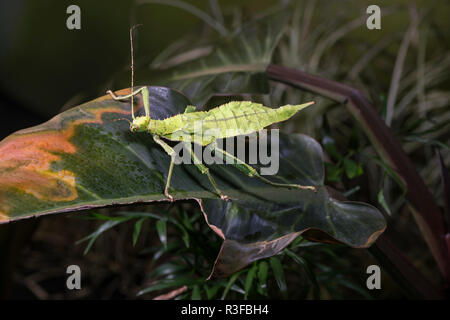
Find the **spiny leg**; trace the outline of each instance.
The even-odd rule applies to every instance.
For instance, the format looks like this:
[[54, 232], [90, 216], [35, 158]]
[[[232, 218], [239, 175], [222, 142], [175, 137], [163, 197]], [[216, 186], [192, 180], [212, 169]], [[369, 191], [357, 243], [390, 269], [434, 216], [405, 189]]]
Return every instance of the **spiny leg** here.
[[171, 159], [169, 170], [164, 191], [164, 194], [171, 202], [175, 200], [174, 199], [169, 193], [169, 189], [173, 170], [175, 157], [176, 157], [176, 153], [174, 149], [165, 142], [159, 137], [159, 136], [155, 135], [153, 137], [154, 141], [160, 145], [165, 151], [166, 153], [170, 155]]
[[257, 170], [252, 167], [243, 161], [222, 149], [218, 148], [215, 141], [211, 146], [215, 152], [218, 152], [222, 154], [224, 158], [228, 163], [229, 159], [235, 167], [250, 177], [256, 177], [268, 184], [279, 187], [284, 187], [301, 189], [317, 191], [316, 187], [312, 186], [305, 186], [297, 184], [289, 184], [279, 183], [273, 182], [265, 178], [258, 173]]
[[118, 96], [114, 94], [110, 89], [106, 92], [109, 93], [114, 100], [123, 100], [131, 97], [132, 98], [131, 103], [131, 111], [133, 120], [135, 119], [134, 112], [134, 96], [139, 93], [142, 92], [143, 101], [145, 112], [145, 116], [150, 118], [150, 113], [149, 96], [149, 92], [147, 88], [148, 87], [141, 87], [141, 88], [127, 95], [122, 96]]
[[202, 174], [206, 174], [209, 180], [213, 186], [216, 192], [220, 197], [223, 200], [230, 200], [230, 197], [227, 196], [222, 193], [214, 179], [210, 173], [208, 168], [200, 162], [200, 161], [192, 149], [191, 145], [187, 145], [185, 142], [185, 145], [189, 150], [191, 157], [194, 162], [194, 164], [197, 168]]
[[142, 91], [145, 87], [141, 87], [143, 88], [138, 89], [135, 91], [127, 95], [119, 96], [115, 95], [115, 93], [110, 90], [109, 89], [106, 93], [110, 94], [113, 99], [116, 100], [122, 100], [127, 99], [131, 97], [136, 95]]

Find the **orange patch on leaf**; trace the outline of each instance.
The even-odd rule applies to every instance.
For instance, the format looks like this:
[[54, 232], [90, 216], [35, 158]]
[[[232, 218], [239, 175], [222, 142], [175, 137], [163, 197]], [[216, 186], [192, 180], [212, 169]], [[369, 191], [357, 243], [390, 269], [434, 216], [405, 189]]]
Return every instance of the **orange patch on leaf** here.
[[[26, 134], [22, 136], [14, 136], [5, 140], [0, 143], [0, 193], [7, 191], [17, 191], [30, 194], [41, 200], [62, 201], [70, 201], [76, 199], [78, 195], [75, 186], [75, 177], [73, 173], [67, 170], [55, 171], [50, 168], [52, 162], [60, 161], [60, 156], [54, 153], [74, 153], [76, 149], [64, 136], [57, 132], [40, 132], [38, 133]], [[5, 202], [5, 196], [0, 203], [0, 213], [5, 216], [8, 208]]]
[[[115, 91], [114, 90], [114, 94], [119, 95], [127, 95], [131, 93], [131, 88], [125, 88], [127, 89], [123, 89]], [[100, 101], [111, 100], [112, 98], [110, 94], [106, 94], [106, 95], [99, 97], [92, 101], [98, 102]]]
[[76, 127], [77, 126], [83, 124], [100, 124], [103, 122], [102, 119], [103, 114], [108, 113], [116, 113], [120, 114], [127, 115], [131, 113], [130, 111], [123, 110], [116, 107], [105, 107], [107, 108], [97, 109], [87, 109], [90, 113], [94, 115], [96, 117], [92, 118], [84, 119], [84, 118], [76, 120], [72, 123], [70, 128], [63, 134], [69, 137], [70, 138], [73, 134]]
[[[61, 130], [45, 130], [45, 126], [36, 130], [26, 130], [12, 135], [0, 142], [0, 223], [8, 220], [8, 206], [5, 192], [21, 192], [33, 195], [36, 199], [51, 201], [74, 201], [78, 196], [74, 173], [68, 168], [58, 171], [51, 168], [51, 164], [61, 160], [61, 154], [76, 154], [76, 147], [69, 140], [74, 134], [77, 126], [89, 123], [102, 123], [102, 114], [107, 113], [129, 114], [130, 112], [114, 107], [105, 108], [83, 108], [94, 117], [86, 117], [86, 113], [82, 114], [84, 118], [76, 119]], [[61, 121], [61, 115], [49, 121]]]

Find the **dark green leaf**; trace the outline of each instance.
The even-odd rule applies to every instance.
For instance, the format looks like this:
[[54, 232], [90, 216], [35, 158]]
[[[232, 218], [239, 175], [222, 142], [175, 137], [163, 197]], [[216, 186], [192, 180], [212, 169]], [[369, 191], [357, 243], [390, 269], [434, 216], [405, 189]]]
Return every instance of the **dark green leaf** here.
[[207, 294], [207, 299], [210, 300], [214, 298], [222, 286], [222, 283], [220, 282], [216, 282], [211, 285], [211, 288], [210, 286], [205, 284], [204, 286], [203, 286]]
[[383, 188], [381, 188], [378, 193], [377, 198], [379, 203], [388, 214], [391, 215], [391, 212], [389, 206], [386, 201], [384, 195]]
[[350, 179], [354, 178], [363, 174], [363, 170], [360, 164], [355, 163], [353, 160], [346, 158], [345, 158], [343, 162], [346, 174], [349, 179]]
[[165, 249], [166, 248], [167, 250], [167, 225], [166, 220], [158, 220], [156, 224], [156, 228], [158, 233], [159, 238]]
[[411, 135], [404, 138], [405, 141], [410, 141], [419, 142], [427, 145], [439, 147], [443, 149], [445, 149], [450, 150], [450, 146], [445, 143], [438, 140], [430, 139], [421, 137], [417, 135]]
[[234, 284], [235, 282], [238, 278], [243, 272], [244, 271], [239, 271], [231, 276], [226, 286], [222, 295], [221, 300], [224, 300], [228, 294], [229, 291]]
[[342, 180], [343, 168], [340, 167], [329, 163], [325, 163], [325, 165], [327, 169], [327, 181], [332, 182], [339, 182]]
[[201, 300], [201, 296], [200, 289], [199, 285], [194, 285], [192, 289], [191, 300]]
[[171, 275], [175, 275], [179, 276], [176, 274], [186, 270], [187, 269], [186, 265], [175, 263], [167, 262], [169, 263], [164, 263], [155, 268], [150, 274], [152, 277], [159, 278], [165, 277]]
[[247, 300], [249, 294], [251, 289], [253, 286], [253, 284], [258, 268], [257, 264], [254, 264], [250, 269], [247, 274], [245, 281], [245, 285], [244, 289], [245, 293], [244, 299]]
[[135, 246], [138, 240], [142, 226], [142, 225], [146, 218], [142, 218], [137, 221], [136, 222], [134, 226], [133, 233], [133, 246]]
[[287, 287], [283, 267], [278, 257], [274, 256], [269, 259], [269, 261], [274, 274], [275, 279], [279, 288], [281, 292], [286, 299], [287, 295]]
[[286, 254], [290, 257], [297, 263], [302, 266], [310, 282], [318, 289], [319, 286], [316, 278], [314, 274], [307, 261], [292, 251], [288, 249], [285, 249]]
[[100, 235], [106, 231], [123, 222], [123, 220], [109, 220], [102, 224], [95, 232], [84, 238], [78, 241], [77, 240], [77, 244], [81, 243], [85, 241], [89, 240], [88, 244], [85, 249], [84, 252], [85, 256], [87, 254], [92, 246]]
[[[356, 247], [369, 247], [385, 227], [385, 221], [381, 213], [371, 206], [350, 202], [341, 202], [331, 198], [326, 189], [321, 187], [317, 192], [297, 191], [277, 188], [266, 191], [263, 187], [256, 194], [250, 191], [259, 183], [256, 179], [235, 178], [232, 172], [222, 173], [250, 192], [240, 194], [231, 202], [226, 202], [209, 199], [202, 199], [203, 209], [207, 215], [208, 221], [215, 231], [225, 239], [220, 255], [215, 264], [211, 278], [225, 277], [244, 267], [253, 261], [275, 255], [300, 235], [308, 240], [324, 242], [344, 243]], [[320, 147], [314, 140], [302, 135], [281, 136], [279, 144], [280, 156], [279, 177], [293, 177], [289, 181], [305, 185], [320, 185], [323, 180], [323, 164], [318, 165], [317, 160], [322, 158]], [[214, 166], [219, 175], [223, 168]], [[300, 153], [302, 161], [298, 161]], [[277, 177], [269, 177], [275, 181]]]
[[269, 268], [267, 262], [263, 261], [262, 260], [259, 264], [257, 273], [259, 286], [258, 287], [258, 292], [262, 295], [267, 295], [267, 280]]

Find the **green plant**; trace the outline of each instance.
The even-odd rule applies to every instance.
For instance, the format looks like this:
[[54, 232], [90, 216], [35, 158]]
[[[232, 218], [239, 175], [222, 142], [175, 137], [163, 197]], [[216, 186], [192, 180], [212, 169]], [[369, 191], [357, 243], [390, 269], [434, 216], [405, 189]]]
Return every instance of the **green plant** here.
[[[446, 232], [440, 209], [430, 194], [425, 184], [414, 168], [411, 159], [417, 160], [417, 152], [411, 151], [424, 148], [429, 155], [432, 147], [448, 148], [445, 142], [445, 116], [437, 123], [422, 120], [421, 115], [431, 116], [449, 104], [441, 87], [445, 78], [441, 68], [426, 67], [423, 48], [418, 46], [417, 60], [419, 67], [417, 72], [412, 69], [404, 84], [400, 84], [402, 71], [397, 71], [391, 82], [383, 83], [377, 77], [379, 71], [370, 66], [369, 62], [376, 58], [386, 61], [389, 69], [392, 58], [390, 45], [397, 35], [381, 40], [375, 48], [355, 61], [337, 54], [340, 48], [358, 41], [346, 34], [362, 23], [362, 18], [345, 23], [347, 17], [339, 16], [311, 32], [314, 21], [314, 5], [321, 6], [320, 2], [309, 2], [306, 6], [294, 3], [292, 19], [286, 19], [288, 13], [280, 12], [252, 22], [232, 33], [219, 19], [214, 23], [203, 14], [198, 14], [224, 36], [222, 43], [201, 51], [201, 57], [195, 54], [180, 56], [185, 47], [169, 48], [152, 63], [148, 73], [139, 71], [140, 84], [161, 84], [180, 89], [189, 98], [197, 104], [216, 105], [220, 98], [208, 99], [215, 94], [253, 94], [252, 100], [263, 101], [269, 106], [312, 98], [309, 90], [324, 97], [313, 111], [293, 123], [281, 126], [284, 131], [292, 132], [295, 126], [300, 126], [321, 140], [330, 161], [327, 165], [327, 181], [352, 200], [367, 201], [377, 204], [386, 211], [391, 229], [397, 229], [408, 200], [415, 208], [416, 217], [423, 234], [412, 228], [415, 235], [424, 236], [444, 276], [448, 259], [442, 239]], [[270, 260], [235, 259], [240, 263], [238, 267], [228, 266], [225, 274], [233, 274], [228, 281], [220, 280], [202, 287], [203, 279], [200, 275], [192, 278], [192, 272], [209, 269], [203, 263], [197, 264], [181, 262], [174, 265], [163, 265], [154, 278], [162, 280], [149, 288], [147, 292], [187, 285], [188, 291], [179, 297], [208, 298], [232, 294], [239, 298], [268, 294], [257, 285], [262, 278], [274, 279], [284, 296], [289, 289], [288, 272], [293, 270], [286, 259], [303, 266], [310, 283], [298, 297], [323, 297], [339, 298], [338, 286], [346, 286], [366, 298], [370, 298], [363, 290], [343, 276], [345, 261], [334, 269], [323, 263], [322, 248], [335, 262], [339, 260], [335, 252], [341, 250], [341, 246], [311, 245], [305, 238], [318, 241], [317, 234], [304, 233], [302, 239], [296, 233], [305, 229], [282, 230], [295, 240], [286, 251], [270, 251]], [[424, 268], [418, 270], [398, 248], [386, 236], [382, 236], [370, 250], [389, 271], [408, 296], [435, 298], [443, 295], [433, 287], [440, 279], [429, 280], [422, 275]], [[227, 230], [227, 223], [220, 220], [221, 212], [237, 212], [241, 220], [249, 210], [260, 204], [258, 199], [248, 199], [234, 208], [223, 208], [202, 189], [194, 188], [180, 192], [180, 198], [191, 196], [204, 199], [202, 203], [209, 223]], [[67, 113], [65, 119], [76, 119], [94, 124], [79, 127], [77, 132], [103, 138], [119, 135], [113, 126], [107, 126], [107, 131], [99, 130], [96, 124], [105, 125], [105, 120], [114, 120], [118, 116], [101, 111], [106, 102], [99, 101], [99, 105], [92, 104], [94, 112], [84, 118]], [[237, 184], [245, 189], [262, 191], [261, 187], [228, 172], [224, 176], [232, 176], [232, 190]], [[164, 108], [178, 110], [177, 106], [190, 102], [184, 97], [169, 93], [175, 102], [157, 110], [164, 116]], [[157, 229], [160, 239], [166, 239], [164, 230], [170, 231], [168, 220], [158, 218]], [[404, 44], [395, 63], [395, 70], [402, 70], [408, 46]], [[145, 196], [143, 192], [120, 202], [156, 200], [160, 195]], [[429, 69], [433, 96], [424, 96], [424, 72], [428, 74]], [[162, 158], [156, 153], [155, 162], [150, 162], [154, 181], [162, 180], [155, 165]], [[284, 67], [269, 65], [270, 61], [294, 68], [306, 68], [310, 72], [325, 75], [317, 76]], [[360, 91], [339, 82], [351, 79], [365, 85]], [[394, 135], [399, 135], [409, 141], [413, 138], [414, 149], [397, 143]], [[383, 122], [383, 116], [389, 114], [390, 128], [403, 128], [402, 123], [410, 123], [403, 133], [401, 129], [392, 132]], [[384, 228], [380, 225], [364, 234], [357, 242], [361, 244], [371, 235]], [[122, 163], [128, 163], [128, 170], [143, 171], [121, 155]], [[421, 140], [410, 133], [421, 127], [420, 133], [433, 139]], [[179, 180], [191, 186], [195, 185], [190, 179], [193, 175], [189, 172]], [[416, 91], [419, 107], [407, 112]], [[228, 248], [231, 257], [237, 255], [230, 243], [226, 237], [223, 248]], [[379, 116], [365, 96], [368, 92], [375, 104], [380, 106]], [[328, 188], [326, 197], [343, 199], [339, 193]], [[136, 187], [128, 182], [114, 190], [119, 192]], [[96, 205], [112, 204], [118, 201], [104, 198], [97, 201]], [[204, 251], [191, 254], [194, 260], [207, 256]], [[183, 237], [195, 237], [185, 224]], [[120, 143], [121, 139], [104, 139], [102, 143]], [[297, 252], [296, 241], [309, 245]], [[193, 269], [187, 275], [182, 272], [185, 263]], [[274, 201], [274, 205], [286, 210], [286, 203]], [[241, 249], [249, 244], [240, 239], [237, 246]], [[295, 141], [284, 140], [286, 144], [302, 142], [299, 135]], [[365, 131], [366, 135], [355, 129], [355, 122]], [[306, 90], [295, 90], [280, 83], [288, 84]], [[282, 30], [288, 21], [288, 33], [283, 36]], [[355, 240], [344, 237], [348, 243], [357, 246]], [[420, 161], [424, 165], [431, 171], [434, 165]], [[266, 37], [267, 47], [257, 46]], [[404, 93], [398, 108], [394, 102]], [[177, 242], [179, 247], [187, 246], [185, 240]], [[439, 186], [435, 170], [433, 185]], [[110, 226], [129, 217], [111, 221]], [[132, 141], [136, 146], [140, 144], [140, 137]], [[138, 220], [137, 231], [145, 221]], [[300, 172], [294, 179], [305, 179]], [[214, 269], [223, 272], [221, 263]], [[332, 275], [317, 275], [318, 270]], [[282, 172], [281, 176], [288, 177], [291, 172]], [[308, 250], [313, 250], [314, 254], [308, 259]], [[142, 148], [138, 148], [137, 156], [142, 156]], [[125, 110], [115, 109], [118, 114], [124, 114]], [[220, 244], [211, 242], [216, 251]], [[274, 80], [278, 84], [269, 84], [268, 79]], [[275, 232], [268, 238], [280, 236]], [[246, 265], [250, 267], [233, 273]], [[415, 21], [410, 30], [418, 27]], [[411, 37], [412, 31], [408, 31], [406, 38]], [[290, 291], [288, 297], [297, 297]], [[237, 47], [249, 50], [232, 50]], [[437, 92], [439, 99], [432, 99]], [[344, 27], [329, 31], [340, 25]], [[167, 241], [166, 251], [171, 247]], [[344, 107], [346, 103], [350, 114]], [[402, 151], [404, 146], [408, 154]]]
[[[176, 206], [161, 214], [135, 211], [118, 211], [112, 216], [108, 216], [92, 213], [91, 217], [102, 222], [97, 230], [79, 242], [87, 242], [85, 253], [86, 255], [96, 239], [109, 229], [123, 223], [133, 223], [132, 242], [137, 243], [143, 222], [148, 223], [158, 235], [161, 242], [141, 249], [141, 254], [150, 254], [151, 258], [150, 270], [142, 287], [138, 292], [138, 296], [155, 298], [170, 297], [172, 292], [177, 299], [271, 299], [285, 297], [304, 299], [310, 297], [319, 298], [342, 298], [340, 290], [336, 290], [337, 283], [354, 292], [355, 297], [372, 298], [357, 281], [343, 278], [328, 265], [312, 266], [309, 261], [314, 256], [326, 255], [333, 259], [337, 258], [332, 246], [308, 241], [300, 236], [287, 248], [268, 260], [255, 261], [248, 267], [236, 273], [228, 279], [205, 281], [204, 275], [209, 272], [209, 259], [213, 258], [221, 244], [210, 230], [205, 229], [202, 222], [202, 214], [188, 205]], [[302, 290], [290, 286], [286, 276], [293, 271], [303, 284]], [[348, 269], [347, 260], [343, 258], [339, 265], [344, 270]], [[166, 227], [159, 227], [161, 221]], [[320, 287], [325, 288], [320, 292]]]

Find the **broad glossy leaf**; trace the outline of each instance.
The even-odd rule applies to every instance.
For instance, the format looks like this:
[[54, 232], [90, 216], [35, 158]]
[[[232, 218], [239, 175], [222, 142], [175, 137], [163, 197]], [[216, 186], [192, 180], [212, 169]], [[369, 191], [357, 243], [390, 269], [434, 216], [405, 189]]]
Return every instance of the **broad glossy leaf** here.
[[[142, 133], [131, 133], [127, 121], [115, 121], [124, 117], [130, 118], [130, 102], [116, 102], [105, 96], [64, 112], [42, 125], [17, 132], [0, 142], [0, 221], [5, 222], [45, 214], [72, 211], [118, 204], [159, 201], [165, 200], [163, 191], [170, 158], [153, 140], [150, 134]], [[227, 165], [211, 165], [212, 172], [222, 190], [234, 200], [227, 202], [218, 200], [207, 178], [199, 173], [194, 165], [177, 165], [174, 169], [171, 194], [177, 199], [197, 199], [211, 228], [225, 240], [212, 273], [212, 277], [223, 277], [235, 272], [255, 260], [275, 255], [300, 234], [311, 240], [343, 243], [355, 247], [368, 247], [385, 228], [385, 222], [381, 214], [374, 208], [365, 204], [332, 200], [323, 184], [323, 165], [321, 148], [313, 139], [302, 135], [284, 136], [280, 135], [280, 176], [291, 182], [318, 186], [318, 192], [272, 187], [256, 179], [245, 176], [234, 167]], [[179, 92], [164, 87], [149, 87], [151, 111], [154, 118], [161, 119], [184, 111], [191, 102]], [[142, 103], [140, 95], [136, 100], [138, 112], [142, 112]], [[117, 94], [125, 94], [130, 90], [123, 90]]]
[[275, 256], [274, 256], [269, 259], [269, 261], [274, 274], [275, 279], [280, 290], [284, 297], [287, 298], [287, 286], [283, 268], [280, 260]]
[[[221, 278], [233, 273], [256, 260], [275, 255], [301, 234], [305, 238], [312, 241], [335, 243], [343, 243], [352, 247], [359, 248], [369, 247], [384, 230], [386, 226], [383, 216], [376, 208], [363, 203], [338, 201], [332, 198], [323, 184], [324, 176], [321, 147], [315, 140], [307, 136], [295, 134], [290, 136], [280, 136], [280, 167], [279, 176], [289, 177], [290, 182], [320, 186], [317, 193], [304, 191], [269, 188], [258, 189], [258, 193], [241, 193], [233, 202], [225, 202], [206, 198], [201, 202], [209, 224], [224, 240], [219, 256], [216, 261], [211, 278]], [[256, 181], [242, 179], [243, 190], [253, 190], [257, 187], [252, 185]]]
[[[110, 205], [159, 200], [164, 198], [162, 192], [169, 163], [167, 155], [154, 142], [149, 134], [131, 134], [127, 121], [116, 121], [120, 118], [130, 118], [130, 103], [116, 102], [106, 96], [69, 110], [58, 115], [44, 124], [17, 132], [0, 142], [0, 221], [6, 221], [54, 212], [70, 211]], [[171, 114], [180, 113], [189, 102], [182, 94], [166, 88], [152, 87], [150, 101], [152, 108], [152, 116], [156, 118], [164, 118]], [[204, 197], [207, 193], [189, 173], [180, 167], [176, 168], [178, 179], [174, 180], [175, 196], [179, 198], [185, 196], [187, 190]]]
[[269, 89], [268, 82], [265, 71], [271, 60], [272, 53], [278, 42], [288, 19], [287, 11], [281, 11], [277, 13], [269, 15], [251, 22], [236, 30], [230, 38], [224, 40], [208, 55], [165, 70], [152, 70], [148, 73], [143, 71], [137, 73], [138, 82], [162, 85], [180, 90], [196, 105], [202, 105], [214, 94], [261, 93], [268, 93]]

